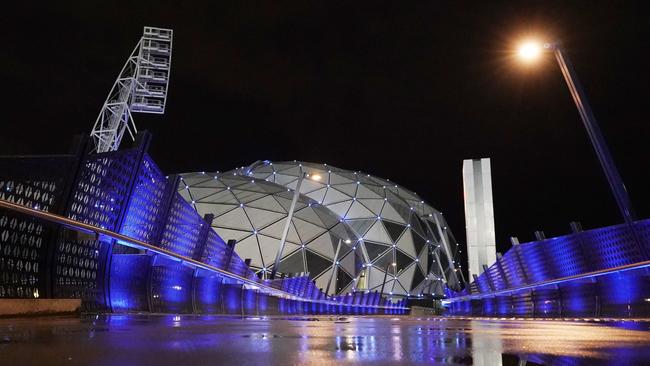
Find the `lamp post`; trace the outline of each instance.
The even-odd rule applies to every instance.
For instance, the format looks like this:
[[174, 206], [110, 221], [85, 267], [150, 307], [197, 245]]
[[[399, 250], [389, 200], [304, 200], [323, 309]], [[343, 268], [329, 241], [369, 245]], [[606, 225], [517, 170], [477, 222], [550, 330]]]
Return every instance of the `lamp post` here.
[[621, 214], [625, 222], [632, 230], [635, 217], [627, 191], [602, 134], [587, 100], [586, 95], [578, 80], [574, 69], [558, 43], [547, 43], [542, 46], [538, 43], [534, 42], [525, 42], [519, 49], [518, 54], [521, 59], [525, 61], [534, 61], [544, 52], [553, 52], [557, 61], [590, 139], [593, 147], [597, 155]]

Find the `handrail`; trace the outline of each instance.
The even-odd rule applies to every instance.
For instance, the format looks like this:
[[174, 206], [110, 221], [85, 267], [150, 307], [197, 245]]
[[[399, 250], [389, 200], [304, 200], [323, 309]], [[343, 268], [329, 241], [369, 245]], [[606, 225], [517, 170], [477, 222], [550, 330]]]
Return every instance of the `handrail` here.
[[99, 235], [103, 235], [117, 240], [118, 244], [138, 249], [144, 250], [167, 257], [193, 267], [204, 269], [241, 282], [255, 288], [260, 288], [265, 290], [269, 293], [281, 298], [285, 298], [293, 300], [299, 300], [332, 305], [342, 305], [356, 307], [387, 309], [409, 309], [406, 307], [391, 307], [375, 305], [345, 304], [339, 302], [328, 300], [318, 300], [301, 297], [265, 284], [254, 281], [236, 274], [196, 260], [153, 245], [134, 238], [105, 229], [84, 223], [62, 216], [20, 205], [4, 200], [0, 199], [0, 208], [6, 209], [41, 219], [52, 223], [59, 224], [82, 231], [89, 231]]
[[483, 293], [466, 295], [462, 296], [448, 298], [443, 301], [447, 302], [454, 302], [493, 297], [498, 295], [511, 293], [544, 286], [551, 285], [587, 278], [595, 277], [617, 272], [626, 271], [646, 267], [650, 267], [650, 260], [631, 264], [608, 268], [606, 269], [594, 271], [548, 280], [538, 282], [531, 284], [522, 285], [517, 287], [502, 290]]

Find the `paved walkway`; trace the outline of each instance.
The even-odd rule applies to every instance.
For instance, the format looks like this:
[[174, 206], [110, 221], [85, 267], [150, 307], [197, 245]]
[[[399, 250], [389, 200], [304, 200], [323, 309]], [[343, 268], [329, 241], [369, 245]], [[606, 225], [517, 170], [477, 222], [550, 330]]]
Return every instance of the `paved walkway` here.
[[252, 318], [134, 315], [25, 318], [0, 319], [0, 363], [4, 365], [235, 365], [308, 365], [353, 364], [383, 365], [404, 364], [516, 365], [520, 357], [528, 358], [530, 364], [545, 363], [556, 364], [566, 361], [587, 365], [616, 363], [617, 365], [650, 364], [650, 335], [648, 322], [628, 322], [611, 324], [539, 320], [475, 320], [407, 317], [289, 318]]

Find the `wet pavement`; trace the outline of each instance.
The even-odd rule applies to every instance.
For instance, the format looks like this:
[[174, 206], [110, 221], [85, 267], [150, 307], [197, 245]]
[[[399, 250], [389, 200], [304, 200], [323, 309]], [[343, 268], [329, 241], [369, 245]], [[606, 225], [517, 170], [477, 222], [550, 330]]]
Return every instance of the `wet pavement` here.
[[484, 320], [402, 317], [351, 317], [241, 318], [214, 316], [111, 315], [106, 316], [59, 317], [0, 319], [0, 365], [7, 365], [265, 365], [306, 365], [357, 364], [380, 365], [408, 364], [479, 365], [518, 365], [524, 359], [530, 365], [545, 364], [592, 365], [596, 364], [637, 365], [650, 365], [650, 324], [646, 322], [617, 322], [605, 323], [541, 320]]

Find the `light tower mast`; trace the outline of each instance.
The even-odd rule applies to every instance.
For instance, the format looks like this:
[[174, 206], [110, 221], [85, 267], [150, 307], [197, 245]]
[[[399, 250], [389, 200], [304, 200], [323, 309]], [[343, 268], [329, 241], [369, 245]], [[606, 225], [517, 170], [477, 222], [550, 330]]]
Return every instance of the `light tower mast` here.
[[90, 134], [94, 142], [94, 152], [100, 153], [117, 150], [126, 131], [133, 140], [137, 131], [131, 112], [163, 114], [165, 109], [171, 64], [173, 31], [168, 29], [149, 27], [145, 26], [142, 36], [129, 57], [112, 87]]

